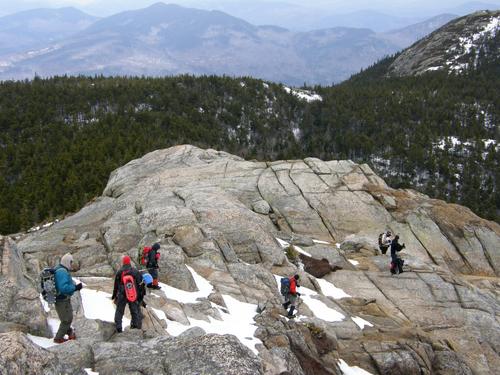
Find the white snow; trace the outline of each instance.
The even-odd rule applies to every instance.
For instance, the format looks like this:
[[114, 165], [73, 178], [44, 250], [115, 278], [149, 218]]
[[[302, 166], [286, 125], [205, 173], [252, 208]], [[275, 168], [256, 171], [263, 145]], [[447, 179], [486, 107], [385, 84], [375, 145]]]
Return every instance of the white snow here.
[[366, 326], [373, 327], [373, 324], [367, 321], [362, 318], [355, 316], [357, 317], [351, 317], [352, 320], [357, 324], [360, 329], [362, 329]]
[[312, 257], [310, 253], [309, 255], [309, 253], [305, 251], [301, 248], [295, 245], [294, 244], [294, 249], [295, 249], [300, 253], [305, 255], [309, 257]]
[[324, 303], [318, 299], [315, 298], [318, 294], [312, 290], [304, 287], [300, 287], [301, 299], [306, 304], [316, 317], [323, 320], [327, 322], [333, 322], [342, 321], [345, 317], [344, 315], [337, 311], [329, 307]]
[[435, 67], [430, 67], [425, 70], [427, 71], [435, 71], [439, 70], [443, 68], [442, 66], [433, 66]]
[[294, 89], [284, 86], [284, 90], [288, 93], [293, 95], [297, 97], [302, 100], [304, 100], [308, 102], [317, 101], [322, 101], [322, 97], [320, 95], [310, 92], [312, 91], [298, 89]]
[[40, 293], [39, 297], [42, 305], [45, 311], [45, 312], [49, 312], [50, 310], [50, 308], [48, 302], [46, 302], [43, 298], [41, 294]]
[[92, 369], [90, 368], [85, 368], [84, 370], [86, 371], [88, 375], [99, 375], [99, 373], [97, 372], [92, 371]]
[[276, 239], [282, 248], [285, 248], [289, 246], [289, 243], [276, 237]]
[[451, 47], [446, 51], [449, 53], [455, 52], [456, 54], [449, 60], [446, 63], [450, 69], [460, 72], [468, 68], [468, 63], [460, 63], [459, 59], [468, 54], [476, 47], [476, 52], [475, 61], [477, 61], [477, 55], [478, 53], [477, 48], [479, 45], [480, 40], [486, 37], [494, 38], [500, 28], [500, 17], [491, 17], [488, 23], [484, 27], [473, 34], [459, 37], [458, 40], [458, 44]]
[[359, 265], [359, 262], [358, 261], [349, 259], [348, 261], [355, 266]]
[[[316, 298], [319, 294], [308, 288], [301, 286], [298, 291], [301, 295], [299, 299], [306, 304], [316, 317], [325, 321], [330, 322], [342, 321], [345, 317], [343, 314], [329, 307], [324, 303]], [[324, 285], [325, 287], [326, 295], [336, 298], [342, 298], [349, 295], [342, 295], [343, 291], [337, 288], [330, 283], [324, 280], [317, 279], [318, 283], [321, 280], [320, 286]], [[274, 275], [279, 289], [280, 283], [281, 276]], [[299, 316], [299, 320], [306, 319], [308, 317]], [[298, 313], [300, 310], [300, 301], [297, 309]], [[330, 284], [330, 286], [326, 285]]]
[[[115, 306], [111, 299], [111, 294], [87, 288], [83, 288], [80, 292], [83, 305], [84, 314], [87, 319], [98, 319], [109, 322], [114, 322]], [[130, 319], [123, 317], [123, 326], [124, 328], [130, 325]]]
[[326, 296], [327, 296], [331, 297], [335, 299], [339, 299], [347, 297], [351, 297], [349, 294], [345, 293], [342, 289], [335, 287], [333, 283], [328, 282], [327, 280], [321, 279], [316, 279], [316, 280], [321, 288], [322, 293]]
[[328, 242], [319, 240], [313, 239], [313, 242], [319, 244], [331, 244]]
[[[188, 317], [190, 325], [184, 325], [168, 319], [164, 312], [157, 309], [152, 309], [158, 318], [167, 321], [167, 332], [173, 336], [177, 336], [188, 329], [194, 327], [201, 327], [206, 333], [227, 334], [231, 334], [235, 336], [245, 345], [257, 354], [255, 345], [262, 342], [253, 336], [256, 328], [253, 318], [257, 313], [257, 306], [255, 305], [239, 301], [228, 295], [222, 295], [227, 309], [223, 309], [212, 302], [211, 306], [218, 310], [222, 320], [218, 320], [208, 316], [209, 322]], [[197, 303], [199, 298], [206, 298], [213, 291], [213, 287], [209, 282], [194, 271], [191, 267], [187, 266], [193, 277], [199, 291], [193, 292], [187, 292], [161, 283], [162, 289], [167, 298], [175, 300], [182, 303]]]
[[341, 246], [340, 243], [336, 243], [337, 250], [338, 248], [339, 250]]
[[372, 374], [356, 366], [349, 366], [344, 360], [340, 359], [339, 358], [338, 364], [340, 368], [344, 375], [372, 375]]
[[57, 345], [59, 345], [53, 342], [53, 338], [48, 338], [36, 336], [29, 334], [27, 334], [27, 337], [34, 343], [39, 346], [43, 348], [48, 348]]
[[194, 271], [191, 267], [187, 266], [193, 277], [199, 291], [193, 292], [189, 292], [179, 289], [175, 288], [163, 283], [158, 283], [162, 288], [161, 290], [167, 298], [175, 300], [181, 303], [198, 303], [197, 298], [206, 298], [213, 290], [213, 286], [206, 280]]

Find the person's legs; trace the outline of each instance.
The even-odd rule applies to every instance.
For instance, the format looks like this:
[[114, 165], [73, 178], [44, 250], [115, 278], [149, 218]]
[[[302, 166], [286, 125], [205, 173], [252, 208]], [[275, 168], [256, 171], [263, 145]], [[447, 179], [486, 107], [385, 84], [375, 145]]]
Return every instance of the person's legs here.
[[289, 298], [290, 308], [288, 314], [289, 318], [291, 316], [293, 316], [294, 311], [296, 307], [296, 302], [297, 296], [295, 295], [290, 294]]
[[151, 286], [150, 287], [154, 289], [159, 289], [161, 288], [158, 283], [159, 282], [158, 277], [158, 269], [154, 268], [150, 269], [148, 269], [148, 270], [151, 275], [153, 279], [153, 282]]
[[137, 302], [129, 302], [128, 304], [131, 315], [131, 328], [141, 329], [142, 327], [142, 315], [140, 309], [140, 304]]
[[124, 313], [125, 307], [127, 303], [127, 302], [121, 299], [118, 299], [116, 305], [115, 317], [114, 318], [116, 330], [118, 332], [122, 332], [122, 320]]
[[73, 317], [73, 314], [70, 297], [66, 299], [60, 301], [56, 301], [55, 305], [56, 311], [61, 322], [58, 330], [54, 339], [54, 341], [60, 341], [64, 340], [64, 336], [71, 330], [71, 325]]

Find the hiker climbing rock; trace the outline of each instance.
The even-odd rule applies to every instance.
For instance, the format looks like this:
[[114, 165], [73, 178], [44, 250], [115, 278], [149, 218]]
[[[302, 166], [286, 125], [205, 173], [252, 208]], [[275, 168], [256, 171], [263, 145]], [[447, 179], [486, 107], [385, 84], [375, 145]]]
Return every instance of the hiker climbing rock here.
[[382, 254], [386, 254], [387, 251], [391, 244], [392, 240], [392, 234], [390, 230], [388, 230], [385, 232], [380, 234], [379, 237], [378, 241], [379, 245], [379, 249], [381, 250]]
[[298, 281], [300, 277], [297, 274], [292, 277], [288, 278], [281, 278], [281, 293], [284, 297], [285, 301], [282, 305], [285, 310], [286, 310], [290, 307], [288, 311], [287, 318], [295, 318], [294, 311], [296, 307], [296, 302], [299, 295], [301, 294], [297, 292], [297, 287], [299, 287]]
[[392, 241], [390, 246], [391, 248], [391, 264], [390, 271], [391, 269], [391, 274], [402, 273], [403, 273], [403, 265], [404, 261], [398, 256], [398, 254], [401, 250], [405, 248], [405, 244], [399, 244], [399, 237], [397, 234]]
[[144, 256], [144, 262], [146, 267], [151, 275], [153, 279], [153, 283], [147, 286], [153, 289], [162, 289], [158, 284], [158, 261], [160, 258], [160, 252], [159, 254], [160, 245], [159, 243], [155, 243]]
[[[59, 265], [55, 269], [54, 275], [55, 285], [57, 292], [55, 306], [57, 314], [61, 322], [58, 330], [53, 341], [56, 343], [62, 343], [68, 340], [73, 340], [77, 338], [74, 330], [71, 326], [73, 318], [73, 312], [71, 302], [71, 297], [75, 291], [78, 291], [82, 289], [82, 283], [75, 284], [72, 279], [70, 273], [73, 269], [73, 258], [71, 254], [67, 253], [62, 257]], [[66, 340], [65, 335], [69, 336]]]
[[122, 259], [122, 266], [117, 272], [115, 278], [112, 299], [116, 305], [115, 317], [114, 318], [116, 330], [118, 332], [122, 332], [122, 320], [126, 305], [128, 304], [131, 316], [131, 329], [142, 329], [142, 315], [140, 309], [140, 307], [143, 302], [145, 288], [141, 287], [142, 277], [138, 270], [131, 266], [131, 258], [126, 254]]

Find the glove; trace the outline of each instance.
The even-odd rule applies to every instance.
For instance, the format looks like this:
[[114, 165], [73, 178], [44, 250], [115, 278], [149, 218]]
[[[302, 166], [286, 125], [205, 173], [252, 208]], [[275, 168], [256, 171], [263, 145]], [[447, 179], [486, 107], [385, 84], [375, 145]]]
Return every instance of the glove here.
[[402, 248], [405, 248], [405, 244], [404, 245], [403, 243]]
[[142, 306], [142, 307], [146, 308], [147, 306], [147, 305], [143, 300], [141, 304]]
[[75, 291], [78, 291], [82, 289], [83, 285], [84, 284], [80, 283], [75, 286]]
[[296, 294], [297, 296], [301, 296], [301, 295], [298, 291]]

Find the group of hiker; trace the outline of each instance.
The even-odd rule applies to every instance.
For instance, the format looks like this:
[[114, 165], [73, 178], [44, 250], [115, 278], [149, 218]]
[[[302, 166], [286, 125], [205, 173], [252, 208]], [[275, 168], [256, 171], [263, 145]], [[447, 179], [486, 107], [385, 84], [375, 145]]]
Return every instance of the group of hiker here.
[[[130, 256], [124, 255], [121, 259], [121, 268], [116, 272], [113, 290], [111, 298], [116, 307], [114, 318], [116, 333], [122, 332], [122, 320], [127, 304], [131, 315], [131, 329], [141, 329], [143, 316], [140, 307], [147, 307], [144, 298], [146, 294], [146, 288], [160, 289], [158, 277], [158, 265], [160, 244], [156, 243], [150, 247], [144, 247], [139, 263], [143, 265], [146, 269], [140, 270], [132, 266]], [[42, 295], [48, 302], [54, 302], [56, 311], [61, 323], [53, 341], [57, 344], [76, 339], [76, 334], [71, 325], [73, 320], [73, 312], [71, 302], [71, 297], [75, 291], [81, 290], [83, 286], [81, 282], [75, 283], [70, 274], [74, 270], [72, 254], [68, 253], [60, 259], [60, 264], [53, 269], [46, 269], [45, 273], [49, 270], [53, 277], [53, 297], [49, 297], [46, 281], [42, 281]]]
[[397, 274], [403, 273], [403, 268], [404, 260], [400, 258], [398, 254], [401, 250], [405, 248], [405, 244], [399, 244], [399, 235], [393, 236], [391, 231], [387, 229], [387, 231], [379, 235], [379, 248], [381, 252], [385, 255], [388, 249], [390, 248], [391, 261], [390, 266], [390, 270], [391, 274]]

